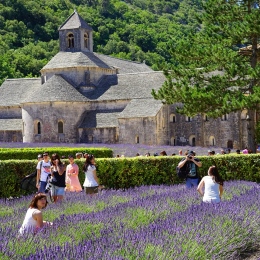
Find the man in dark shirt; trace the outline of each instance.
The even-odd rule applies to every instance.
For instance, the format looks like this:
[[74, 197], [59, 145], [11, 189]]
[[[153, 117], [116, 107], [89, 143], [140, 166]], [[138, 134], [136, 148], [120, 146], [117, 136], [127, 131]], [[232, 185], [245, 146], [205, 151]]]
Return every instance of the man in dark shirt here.
[[184, 158], [179, 162], [178, 167], [181, 168], [186, 164], [188, 164], [189, 170], [189, 172], [186, 179], [186, 187], [188, 188], [197, 187], [199, 179], [198, 171], [198, 167], [201, 167], [202, 165], [202, 164], [198, 158], [195, 158], [195, 154], [193, 151], [189, 151], [185, 158]]

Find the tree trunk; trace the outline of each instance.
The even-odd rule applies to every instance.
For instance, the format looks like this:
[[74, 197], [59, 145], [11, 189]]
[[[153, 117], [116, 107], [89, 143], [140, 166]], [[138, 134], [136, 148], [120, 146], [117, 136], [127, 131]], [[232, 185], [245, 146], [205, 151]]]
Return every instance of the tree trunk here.
[[251, 150], [254, 154], [256, 151], [256, 140], [255, 136], [256, 130], [256, 111], [254, 110], [248, 110], [247, 119], [247, 132], [248, 130], [247, 137], [247, 146], [248, 150]]

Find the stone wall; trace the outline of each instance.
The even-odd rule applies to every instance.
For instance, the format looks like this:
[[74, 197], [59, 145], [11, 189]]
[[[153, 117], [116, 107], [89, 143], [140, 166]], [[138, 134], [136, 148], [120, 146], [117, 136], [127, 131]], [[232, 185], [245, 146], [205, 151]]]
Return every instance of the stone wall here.
[[84, 128], [79, 129], [79, 142], [82, 143], [118, 143], [118, 128], [116, 127], [111, 127], [107, 128]]
[[[78, 126], [80, 122], [81, 115], [83, 114], [85, 110], [90, 109], [86, 103], [76, 102], [48, 102], [40, 104], [25, 104], [22, 109], [22, 117], [24, 125], [23, 142], [68, 142], [75, 143], [79, 141], [78, 132]], [[59, 121], [63, 123], [63, 133], [58, 133], [58, 125]], [[38, 126], [37, 128], [38, 121], [41, 125], [41, 130], [38, 134]]]
[[22, 117], [21, 108], [17, 106], [18, 107], [14, 107], [15, 106], [11, 107], [1, 107], [0, 110], [0, 119], [20, 119]]
[[155, 143], [157, 139], [156, 122], [156, 118], [154, 117], [148, 117], [144, 118], [129, 118], [125, 119], [121, 118], [119, 120], [119, 143], [129, 143], [133, 144], [137, 143], [150, 145], [155, 144]]
[[[231, 113], [220, 118], [215, 119], [211, 118], [206, 118], [205, 116], [199, 115], [190, 118], [186, 116], [182, 115], [176, 113], [175, 107], [174, 105], [169, 107], [169, 114], [175, 116], [175, 120], [173, 123], [170, 119], [169, 124], [170, 139], [172, 140], [175, 139], [175, 145], [193, 145], [205, 147], [209, 146], [228, 147], [235, 149], [241, 149], [246, 146], [247, 138], [247, 122], [245, 119], [241, 119], [241, 112]], [[173, 144], [173, 140], [169, 143]]]
[[22, 131], [0, 131], [0, 142], [22, 142], [23, 140]]

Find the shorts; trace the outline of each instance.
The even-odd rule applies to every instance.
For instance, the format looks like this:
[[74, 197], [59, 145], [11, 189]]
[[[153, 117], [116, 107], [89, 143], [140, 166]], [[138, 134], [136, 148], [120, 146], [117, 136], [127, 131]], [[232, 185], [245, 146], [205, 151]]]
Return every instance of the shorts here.
[[87, 195], [88, 194], [97, 194], [98, 192], [98, 186], [93, 186], [95, 187], [84, 187], [84, 189]]
[[51, 191], [51, 196], [64, 196], [65, 194], [65, 187], [62, 187], [56, 186], [52, 184]]

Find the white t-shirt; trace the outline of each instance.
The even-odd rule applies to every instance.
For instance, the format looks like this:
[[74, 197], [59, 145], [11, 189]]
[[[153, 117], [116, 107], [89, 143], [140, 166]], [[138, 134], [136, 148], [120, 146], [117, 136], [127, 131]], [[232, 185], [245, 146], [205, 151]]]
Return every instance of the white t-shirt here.
[[[42, 181], [46, 182], [48, 176], [51, 172], [51, 165], [50, 161], [46, 162], [43, 159], [43, 161], [39, 161], [36, 168], [37, 170], [41, 170], [40, 179], [40, 181]], [[42, 162], [42, 166], [41, 167], [41, 162]]]
[[203, 202], [211, 202], [218, 203], [220, 202], [219, 189], [219, 184], [213, 181], [212, 177], [210, 176], [205, 176], [204, 178], [203, 176], [204, 186], [205, 184], [205, 189], [203, 198]]
[[37, 211], [40, 211], [37, 209], [33, 208], [29, 208], [26, 213], [25, 218], [21, 227], [19, 230], [19, 232], [22, 236], [23, 235], [26, 233], [34, 233], [36, 230], [37, 225], [37, 221], [33, 218], [32, 214]]
[[83, 186], [86, 187], [94, 187], [98, 186], [98, 184], [94, 178], [94, 174], [93, 173], [96, 169], [97, 168], [93, 165], [89, 165], [86, 172], [85, 173], [85, 180]]

